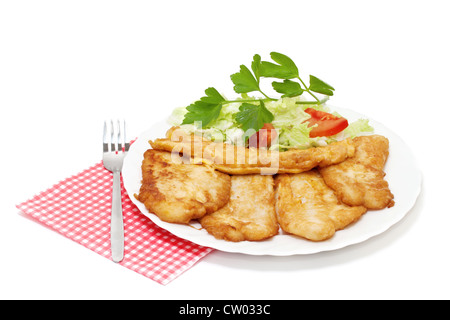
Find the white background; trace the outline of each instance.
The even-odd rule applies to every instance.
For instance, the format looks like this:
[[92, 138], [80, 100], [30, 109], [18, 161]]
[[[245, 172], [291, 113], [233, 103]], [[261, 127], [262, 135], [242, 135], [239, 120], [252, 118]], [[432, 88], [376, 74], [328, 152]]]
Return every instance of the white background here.
[[[449, 198], [449, 140], [448, 136], [450, 49], [448, 42], [450, 26], [447, 1], [261, 1], [60, 1], [0, 1], [0, 79], [1, 141], [0, 299], [355, 299], [450, 299]], [[258, 257], [215, 251], [166, 287], [116, 264], [22, 215], [14, 206], [59, 181], [100, 161], [103, 119], [127, 118], [130, 138], [168, 116], [173, 108], [186, 105], [201, 96], [207, 87], [213, 86], [229, 97], [234, 97], [229, 76], [238, 70], [240, 64], [250, 64], [253, 54], [258, 53], [266, 60], [272, 50], [285, 53], [296, 62], [305, 78], [311, 73], [334, 86], [336, 90], [330, 103], [357, 111], [380, 122], [397, 133], [413, 151], [423, 175], [422, 192], [415, 206], [403, 220], [385, 233], [363, 243], [332, 252], [290, 257]]]

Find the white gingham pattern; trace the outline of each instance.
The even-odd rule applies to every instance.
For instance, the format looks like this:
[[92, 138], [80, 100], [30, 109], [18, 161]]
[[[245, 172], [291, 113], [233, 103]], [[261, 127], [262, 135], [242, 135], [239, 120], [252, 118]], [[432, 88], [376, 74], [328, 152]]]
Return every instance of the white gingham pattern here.
[[[112, 182], [112, 174], [104, 168], [101, 162], [75, 175], [70, 177], [17, 206], [21, 211], [54, 229], [63, 235], [75, 241], [105, 257], [111, 260], [110, 243], [110, 225]], [[122, 196], [125, 236], [125, 245], [124, 260], [119, 264], [158, 282], [165, 285], [191, 267], [203, 257], [214, 249], [200, 246], [191, 242], [177, 237], [155, 225], [152, 221], [142, 215], [129, 198], [126, 192], [122, 187]]]

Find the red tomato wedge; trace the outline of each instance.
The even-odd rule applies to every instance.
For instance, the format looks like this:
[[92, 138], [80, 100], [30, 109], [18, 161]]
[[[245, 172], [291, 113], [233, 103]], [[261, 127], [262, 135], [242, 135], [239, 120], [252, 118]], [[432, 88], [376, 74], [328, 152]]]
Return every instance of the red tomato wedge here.
[[316, 124], [318, 125], [310, 131], [310, 137], [312, 138], [322, 136], [331, 136], [336, 134], [344, 130], [348, 125], [348, 120], [342, 117], [338, 117], [326, 112], [317, 110], [313, 108], [306, 108], [305, 112], [312, 116], [312, 117], [304, 122], [309, 122], [308, 128]]
[[265, 123], [263, 127], [257, 132], [250, 137], [248, 141], [249, 145], [249, 147], [270, 147], [272, 142], [276, 140], [277, 136], [277, 133], [274, 127], [271, 123]]

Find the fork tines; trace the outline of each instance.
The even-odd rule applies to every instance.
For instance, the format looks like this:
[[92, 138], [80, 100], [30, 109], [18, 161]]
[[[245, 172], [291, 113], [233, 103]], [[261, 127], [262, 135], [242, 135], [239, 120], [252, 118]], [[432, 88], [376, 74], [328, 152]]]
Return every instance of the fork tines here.
[[126, 124], [125, 120], [117, 120], [116, 125], [115, 126], [112, 119], [109, 126], [107, 121], [104, 121], [103, 138], [103, 152], [112, 152], [121, 151], [128, 152], [130, 145], [128, 141], [127, 143], [126, 136]]

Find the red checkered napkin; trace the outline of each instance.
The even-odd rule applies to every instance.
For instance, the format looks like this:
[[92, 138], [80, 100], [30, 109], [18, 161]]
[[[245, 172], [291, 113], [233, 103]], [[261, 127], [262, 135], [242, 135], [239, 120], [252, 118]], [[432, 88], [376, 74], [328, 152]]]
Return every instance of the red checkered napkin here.
[[[17, 206], [21, 211], [47, 225], [60, 233], [105, 257], [111, 260], [110, 243], [110, 226], [112, 183], [112, 173], [106, 170], [101, 162], [78, 174], [65, 179], [47, 190], [22, 203]], [[124, 259], [120, 264], [134, 271], [163, 284], [167, 284], [188, 269], [213, 250], [176, 237], [167, 231], [157, 226], [150, 220], [140, 213], [136, 206], [132, 203], [123, 187], [122, 197], [125, 237], [125, 246]]]

